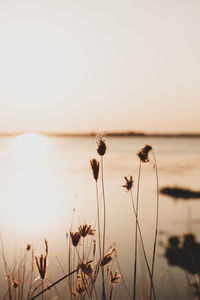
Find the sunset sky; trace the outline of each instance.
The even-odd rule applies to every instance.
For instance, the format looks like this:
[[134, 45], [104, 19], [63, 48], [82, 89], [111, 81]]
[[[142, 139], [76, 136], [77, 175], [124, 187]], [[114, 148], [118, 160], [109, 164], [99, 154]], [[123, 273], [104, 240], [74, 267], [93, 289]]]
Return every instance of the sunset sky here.
[[70, 0], [0, 0], [0, 132], [33, 131], [63, 132], [125, 130], [136, 130], [148, 132], [200, 132], [200, 0]]

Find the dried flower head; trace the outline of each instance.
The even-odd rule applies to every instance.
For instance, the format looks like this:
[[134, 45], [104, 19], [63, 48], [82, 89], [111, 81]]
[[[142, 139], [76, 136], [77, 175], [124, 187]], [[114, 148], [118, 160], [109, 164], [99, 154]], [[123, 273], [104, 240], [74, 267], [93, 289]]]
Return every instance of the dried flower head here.
[[106, 150], [106, 145], [104, 140], [101, 135], [99, 138], [98, 136], [97, 142], [98, 148], [97, 146], [97, 151], [100, 156], [103, 156], [105, 154]]
[[110, 270], [110, 275], [109, 273], [110, 277], [110, 283], [111, 285], [115, 285], [119, 283], [121, 278], [121, 276], [116, 269], [115, 273], [114, 274], [112, 270]]
[[104, 266], [108, 264], [108, 262], [109, 264], [112, 259], [112, 254], [110, 253], [107, 254], [106, 253], [101, 261], [101, 266]]
[[85, 284], [83, 284], [82, 280], [78, 278], [76, 285], [73, 289], [72, 291], [72, 295], [76, 297], [78, 297], [80, 295], [85, 293], [86, 292], [86, 288]]
[[85, 237], [88, 235], [94, 235], [94, 232], [95, 230], [91, 228], [91, 225], [87, 226], [89, 225], [86, 224], [82, 225], [81, 225], [78, 227], [80, 235], [84, 238]]
[[44, 243], [45, 241], [45, 246], [46, 248], [45, 247], [46, 252], [46, 256], [48, 256], [48, 242], [45, 238]]
[[70, 232], [70, 236], [72, 241], [73, 246], [76, 247], [78, 244], [81, 237], [79, 230], [78, 232], [72, 233], [74, 232]]
[[35, 259], [38, 270], [40, 277], [43, 280], [45, 278], [47, 271], [47, 265], [48, 249], [48, 243], [46, 239], [44, 240], [45, 244], [45, 247], [46, 255], [41, 254], [40, 257], [35, 257]]
[[76, 290], [79, 295], [84, 293], [86, 290], [83, 284], [79, 283], [77, 283]]
[[47, 257], [48, 256], [44, 255], [41, 254], [39, 258], [37, 257], [35, 257], [36, 263], [40, 277], [43, 280], [45, 278], [47, 269]]
[[81, 262], [80, 264], [79, 262], [78, 269], [78, 270], [81, 269], [81, 271], [85, 274], [89, 276], [91, 276], [93, 272], [93, 269], [90, 263], [88, 262]]
[[12, 287], [16, 289], [17, 288], [19, 287], [19, 282], [15, 280], [13, 280], [12, 283]]
[[152, 149], [153, 148], [149, 145], [145, 145], [137, 154], [142, 162], [149, 162], [149, 156], [148, 158], [149, 153]]
[[124, 179], [125, 177], [126, 182], [123, 186], [127, 191], [131, 190], [131, 189], [133, 186], [134, 181], [133, 180], [131, 175], [129, 179], [125, 176]]
[[26, 249], [28, 252], [31, 248], [31, 245], [29, 244], [26, 245]]
[[93, 240], [93, 258], [95, 256], [96, 252], [96, 240]]
[[90, 161], [91, 166], [93, 173], [94, 178], [97, 182], [98, 179], [99, 173], [99, 162], [95, 159], [93, 159], [91, 160]]

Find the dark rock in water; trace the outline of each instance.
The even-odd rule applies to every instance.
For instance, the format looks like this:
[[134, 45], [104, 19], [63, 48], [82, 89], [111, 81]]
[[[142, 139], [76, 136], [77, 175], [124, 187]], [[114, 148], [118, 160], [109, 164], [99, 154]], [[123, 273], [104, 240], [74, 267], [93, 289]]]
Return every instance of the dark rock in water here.
[[168, 240], [168, 244], [166, 248], [165, 249], [165, 256], [167, 259], [169, 265], [174, 265], [178, 266], [186, 271], [190, 272], [191, 274], [195, 274], [200, 272], [200, 243], [196, 241], [195, 235], [191, 234], [184, 234], [182, 242], [180, 237], [176, 236], [171, 236]]
[[175, 198], [181, 198], [185, 199], [198, 198], [200, 199], [200, 191], [193, 191], [189, 189], [180, 188], [176, 187], [165, 187], [160, 190], [161, 193], [172, 197]]
[[[174, 236], [169, 237], [167, 246], [165, 248], [165, 253], [164, 255], [167, 260], [168, 264], [168, 265], [180, 267], [182, 269], [187, 273], [188, 272], [194, 275], [200, 273], [200, 243], [196, 241], [196, 238], [194, 234], [189, 233], [184, 235], [182, 236], [184, 237]], [[198, 298], [196, 299], [200, 299], [200, 292], [198, 284], [192, 284], [192, 285], [194, 289], [192, 294]]]

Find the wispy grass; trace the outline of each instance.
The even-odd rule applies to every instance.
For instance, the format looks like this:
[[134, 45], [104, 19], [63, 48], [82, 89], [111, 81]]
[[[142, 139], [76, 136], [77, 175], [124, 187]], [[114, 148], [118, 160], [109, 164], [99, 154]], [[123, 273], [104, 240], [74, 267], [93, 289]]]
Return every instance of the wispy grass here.
[[[101, 136], [97, 141], [97, 152], [100, 157], [99, 161], [93, 158], [90, 162], [95, 182], [96, 199], [97, 207], [97, 229], [91, 225], [85, 223], [81, 224], [72, 224], [69, 230], [68, 235], [69, 247], [67, 255], [68, 266], [65, 270], [66, 274], [47, 286], [46, 281], [48, 277], [47, 263], [48, 257], [48, 244], [45, 239], [45, 254], [35, 257], [32, 245], [27, 245], [25, 255], [12, 270], [8, 265], [2, 237], [1, 240], [1, 249], [4, 266], [4, 271], [6, 276], [7, 290], [2, 299], [17, 300], [32, 300], [40, 297], [42, 299], [51, 299], [47, 292], [53, 290], [61, 282], [66, 280], [67, 284], [65, 295], [68, 299], [75, 300], [73, 299], [112, 300], [115, 296], [115, 286], [122, 280], [125, 287], [128, 299], [132, 298], [134, 300], [139, 299], [156, 299], [156, 293], [153, 280], [156, 260], [156, 251], [158, 235], [159, 207], [159, 196], [158, 169], [155, 155], [151, 146], [147, 145], [138, 152], [139, 159], [140, 157], [137, 184], [136, 197], [134, 200], [132, 191], [133, 185], [133, 180], [132, 176], [126, 177], [124, 187], [130, 194], [131, 201], [134, 217], [133, 227], [135, 244], [134, 249], [134, 258], [130, 263], [134, 262], [133, 279], [131, 286], [132, 292], [130, 292], [121, 270], [117, 256], [117, 248], [112, 244], [107, 250], [106, 235], [106, 220], [107, 216], [104, 171], [104, 155], [107, 149], [105, 141]], [[155, 232], [153, 242], [152, 262], [150, 266], [147, 256], [144, 239], [141, 228], [141, 222], [139, 222], [139, 205], [140, 191], [143, 187], [140, 182], [142, 163], [151, 162], [154, 166], [156, 178], [156, 209]], [[147, 284], [143, 290], [137, 285], [138, 267], [138, 241], [141, 241], [142, 252], [150, 280], [150, 290]], [[169, 276], [174, 295], [178, 297], [178, 293], [175, 287], [175, 283], [169, 271]], [[103, 206], [101, 210], [99, 191], [101, 187]], [[150, 151], [154, 157], [152, 163], [149, 157]], [[35, 280], [38, 273], [40, 278], [39, 284]], [[141, 294], [139, 297], [139, 288]], [[150, 294], [146, 293], [147, 289]], [[27, 259], [28, 254], [30, 259]], [[61, 264], [62, 270], [64, 269]], [[30, 266], [28, 264], [29, 260]]]

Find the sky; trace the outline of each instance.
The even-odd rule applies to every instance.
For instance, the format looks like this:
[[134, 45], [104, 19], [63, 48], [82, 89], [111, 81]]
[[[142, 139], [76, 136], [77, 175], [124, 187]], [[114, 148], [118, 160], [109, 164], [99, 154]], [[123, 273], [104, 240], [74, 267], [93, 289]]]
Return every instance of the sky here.
[[199, 119], [200, 109], [200, 0], [86, 0], [0, 0], [0, 132], [32, 131], [43, 132], [58, 132], [121, 131], [132, 130], [150, 132], [200, 132], [200, 123]]

